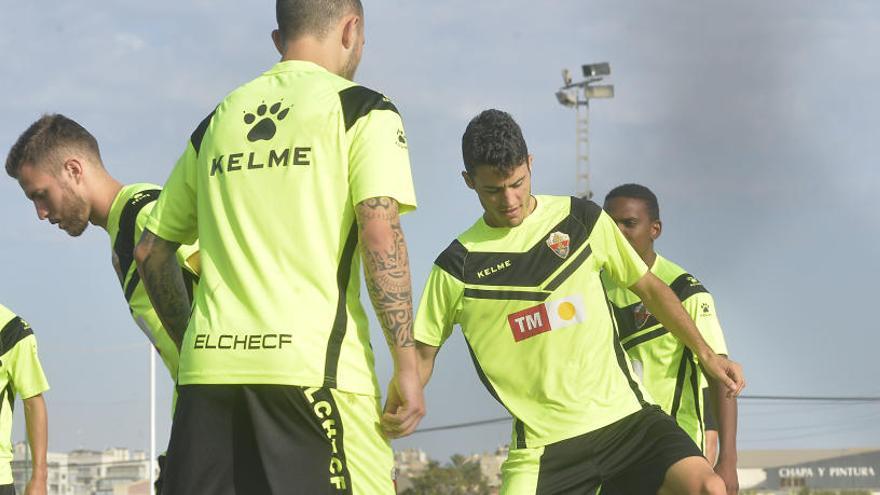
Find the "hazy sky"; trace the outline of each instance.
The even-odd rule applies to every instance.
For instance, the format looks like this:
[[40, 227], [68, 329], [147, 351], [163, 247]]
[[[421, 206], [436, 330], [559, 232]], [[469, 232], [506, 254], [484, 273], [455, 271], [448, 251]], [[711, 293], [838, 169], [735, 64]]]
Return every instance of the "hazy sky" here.
[[[561, 68], [610, 61], [616, 98], [593, 102], [591, 113], [593, 188], [599, 197], [617, 184], [636, 181], [652, 187], [660, 198], [664, 230], [657, 249], [698, 276], [714, 294], [732, 355], [746, 367], [749, 395], [880, 395], [875, 354], [880, 342], [876, 308], [880, 219], [873, 194], [880, 182], [876, 159], [880, 145], [880, 67], [871, 47], [880, 43], [880, 5], [874, 2], [694, 1], [666, 2], [523, 0], [416, 2], [367, 2], [367, 47], [357, 80], [393, 98], [406, 124], [420, 209], [404, 219], [417, 295], [435, 256], [480, 214], [479, 203], [461, 181], [460, 136], [469, 118], [488, 106], [508, 110], [519, 120], [535, 158], [534, 193], [574, 194], [574, 113], [555, 103]], [[98, 138], [107, 167], [122, 182], [164, 182], [193, 128], [228, 91], [260, 74], [278, 60], [269, 36], [274, 24], [274, 3], [191, 0], [81, 4], [52, 0], [40, 2], [6, 2], [0, 16], [0, 149], [4, 155], [21, 131], [43, 112], [62, 112], [82, 123]], [[52, 450], [148, 445], [147, 344], [129, 316], [111, 264], [108, 236], [95, 227], [76, 240], [38, 219], [14, 181], [1, 178], [0, 301], [32, 322], [52, 389], [48, 394]], [[793, 404], [742, 400], [740, 449], [880, 446], [880, 405]], [[440, 354], [427, 399], [426, 427], [499, 417], [505, 414], [480, 385], [458, 332]], [[492, 450], [509, 439], [510, 426], [503, 424], [417, 435], [395, 443], [396, 447], [422, 447], [435, 457]], [[167, 437], [170, 381], [160, 369], [160, 447]], [[381, 382], [387, 382], [390, 362], [378, 331], [373, 333]]]

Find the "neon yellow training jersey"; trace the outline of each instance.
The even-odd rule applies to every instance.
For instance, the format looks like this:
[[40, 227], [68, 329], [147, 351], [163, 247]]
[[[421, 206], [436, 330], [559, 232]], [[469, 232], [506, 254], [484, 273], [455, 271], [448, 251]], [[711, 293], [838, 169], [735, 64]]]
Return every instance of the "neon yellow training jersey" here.
[[[615, 285], [605, 277], [609, 298], [613, 305], [619, 326], [621, 341], [644, 385], [663, 410], [675, 418], [680, 427], [704, 450], [703, 388], [708, 383], [700, 370], [697, 358], [648, 311], [637, 296], [629, 290]], [[672, 289], [708, 344], [717, 353], [727, 355], [727, 348], [711, 295], [700, 282], [679, 266], [658, 254], [651, 271]]]
[[[176, 380], [178, 363], [178, 352], [176, 346], [164, 328], [157, 315], [142, 284], [134, 262], [133, 249], [140, 238], [147, 220], [161, 191], [161, 187], [153, 184], [140, 183], [124, 186], [113, 200], [108, 216], [107, 229], [111, 242], [113, 265], [121, 285], [133, 319], [158, 351], [172, 379]], [[178, 262], [182, 267], [188, 290], [192, 293], [198, 278], [186, 261], [198, 250], [197, 245], [182, 245], [177, 252]]]
[[13, 448], [11, 436], [13, 417], [13, 406], [16, 394], [23, 399], [28, 399], [47, 391], [49, 387], [37, 354], [37, 344], [30, 325], [0, 304], [0, 485], [13, 484], [11, 464], [13, 457]]
[[397, 109], [387, 98], [305, 61], [285, 61], [228, 95], [196, 129], [153, 211], [146, 228], [163, 238], [184, 243], [199, 239], [202, 269], [193, 314], [183, 342], [179, 378], [180, 385], [254, 383], [328, 387], [350, 392], [378, 395], [366, 315], [360, 303], [360, 263], [354, 206], [368, 198], [388, 196], [398, 201], [402, 213], [416, 208], [405, 133]]
[[599, 275], [602, 269], [621, 285], [631, 286], [647, 272], [647, 268], [610, 218], [593, 202], [569, 197], [537, 196], [537, 208], [515, 228], [491, 228], [481, 219], [456, 239], [436, 260], [423, 293], [414, 329], [417, 341], [438, 347], [449, 337], [454, 325], [459, 323], [479, 376], [488, 390], [514, 417], [512, 448], [538, 447], [602, 428], [648, 405], [651, 400], [637, 381], [617, 337], [614, 320]]

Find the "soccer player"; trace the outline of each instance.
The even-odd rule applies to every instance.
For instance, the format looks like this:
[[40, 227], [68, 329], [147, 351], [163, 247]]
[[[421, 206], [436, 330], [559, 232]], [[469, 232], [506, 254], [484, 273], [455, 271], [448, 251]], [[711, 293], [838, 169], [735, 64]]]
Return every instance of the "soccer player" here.
[[16, 494], [12, 472], [13, 446], [11, 440], [14, 401], [16, 393], [23, 399], [26, 428], [32, 456], [32, 474], [26, 488], [25, 495], [45, 495], [47, 491], [47, 451], [48, 425], [46, 405], [42, 395], [49, 387], [38, 357], [36, 340], [30, 325], [0, 304], [0, 391], [0, 463], [0, 495], [12, 495]]
[[[393, 493], [391, 445], [380, 429], [380, 389], [375, 375], [366, 315], [359, 301], [359, 270], [363, 258], [367, 288], [394, 359], [394, 376], [389, 388], [402, 398], [400, 406], [386, 416], [385, 423], [395, 436], [411, 432], [425, 412], [413, 338], [410, 272], [399, 215], [416, 208], [405, 132], [396, 107], [381, 94], [352, 82], [364, 45], [364, 10], [359, 0], [277, 0], [278, 29], [271, 34], [282, 60], [262, 75], [233, 91], [196, 127], [153, 212], [135, 252], [146, 288], [165, 326], [182, 342], [177, 406], [169, 445], [165, 494], [347, 493], [373, 495]], [[202, 273], [192, 314], [173, 254], [179, 245], [199, 238]]]
[[[721, 451], [714, 469], [724, 480], [730, 494], [738, 491], [736, 467], [736, 401], [712, 380], [708, 381], [700, 370], [700, 362], [690, 349], [664, 327], [645, 306], [638, 295], [604, 277], [608, 295], [616, 314], [621, 342], [651, 396], [705, 452], [708, 445], [704, 434], [709, 413], [717, 411]], [[716, 313], [713, 297], [698, 280], [679, 266], [654, 251], [654, 242], [662, 233], [659, 204], [655, 195], [649, 188], [636, 184], [624, 184], [611, 190], [605, 197], [604, 208], [653, 274], [672, 290], [706, 341], [715, 353], [727, 355], [727, 347]], [[708, 385], [710, 389], [708, 408], [704, 402], [703, 389]]]
[[[157, 350], [172, 380], [176, 380], [179, 355], [178, 346], [162, 325], [144, 290], [134, 263], [133, 250], [161, 190], [159, 186], [147, 183], [124, 185], [112, 177], [104, 166], [97, 141], [91, 133], [75, 121], [61, 114], [49, 114], [41, 117], [24, 131], [10, 150], [6, 162], [6, 170], [9, 176], [17, 180], [27, 198], [32, 201], [41, 220], [47, 219], [73, 237], [80, 236], [90, 223], [100, 227], [109, 234], [112, 262], [132, 318]], [[189, 295], [196, 282], [198, 270], [198, 254], [196, 245], [183, 245], [175, 252]], [[165, 465], [164, 455], [159, 457], [159, 466]], [[161, 470], [156, 484], [161, 487], [162, 479]]]
[[700, 357], [708, 373], [719, 378], [732, 394], [744, 386], [740, 366], [710, 351], [672, 292], [649, 271], [608, 216], [596, 204], [578, 198], [531, 195], [532, 159], [518, 125], [508, 113], [487, 109], [470, 122], [462, 138], [465, 184], [475, 191], [484, 211], [478, 221], [449, 245], [436, 259], [422, 297], [415, 327], [423, 383], [429, 379], [436, 354], [456, 323], [460, 325], [481, 381], [514, 418], [510, 453], [502, 468], [502, 495], [593, 493], [601, 483], [603, 494], [723, 494], [724, 486], [691, 440], [666, 414], [652, 404], [625, 357], [599, 275], [604, 269], [614, 281], [639, 293], [660, 319]]

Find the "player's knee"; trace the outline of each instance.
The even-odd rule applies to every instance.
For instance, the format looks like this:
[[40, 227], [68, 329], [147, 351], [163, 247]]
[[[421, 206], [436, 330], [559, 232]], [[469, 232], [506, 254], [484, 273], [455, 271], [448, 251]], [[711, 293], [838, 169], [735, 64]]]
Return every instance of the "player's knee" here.
[[722, 479], [717, 475], [713, 473], [712, 475], [707, 477], [703, 480], [702, 485], [699, 490], [699, 495], [726, 495], [726, 488]]

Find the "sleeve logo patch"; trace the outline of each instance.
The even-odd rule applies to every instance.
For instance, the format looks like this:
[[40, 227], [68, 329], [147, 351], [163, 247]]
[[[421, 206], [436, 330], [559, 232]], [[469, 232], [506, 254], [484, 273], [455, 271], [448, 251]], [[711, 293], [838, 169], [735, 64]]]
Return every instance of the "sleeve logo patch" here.
[[575, 295], [561, 299], [540, 304], [509, 315], [507, 318], [515, 341], [518, 342], [551, 330], [556, 330], [584, 322], [586, 316], [582, 296]]
[[546, 241], [549, 248], [559, 257], [563, 259], [566, 259], [569, 253], [570, 238], [568, 234], [556, 231], [551, 234]]

